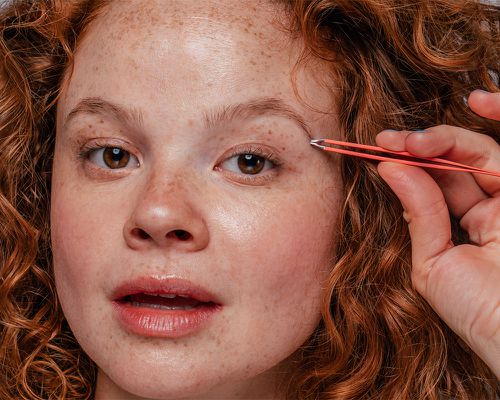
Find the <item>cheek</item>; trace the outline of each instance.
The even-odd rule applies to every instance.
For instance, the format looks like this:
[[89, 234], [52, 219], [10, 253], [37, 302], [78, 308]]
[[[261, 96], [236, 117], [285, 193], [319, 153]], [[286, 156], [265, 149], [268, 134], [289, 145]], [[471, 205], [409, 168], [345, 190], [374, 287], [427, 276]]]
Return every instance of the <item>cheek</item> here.
[[[254, 307], [262, 307], [277, 310], [308, 306], [303, 297], [307, 294], [316, 307], [318, 304], [322, 282], [330, 266], [330, 261], [334, 250], [335, 236], [336, 207], [325, 207], [324, 200], [314, 196], [291, 193], [288, 197], [283, 195], [275, 198], [267, 198], [265, 204], [247, 202], [243, 208], [240, 203], [233, 208], [226, 203], [225, 209], [219, 209], [217, 217], [224, 235], [225, 250], [222, 254], [226, 268], [225, 273], [230, 276], [235, 287], [245, 288], [239, 295], [241, 302], [246, 302]], [[255, 298], [250, 303], [245, 295]]]
[[113, 236], [112, 232], [121, 232], [120, 223], [121, 216], [117, 211], [123, 208], [117, 207], [109, 198], [111, 206], [97, 200], [104, 196], [85, 192], [75, 182], [79, 182], [71, 176], [62, 180], [58, 177], [65, 177], [64, 170], [55, 171], [53, 183], [51, 210], [51, 235], [55, 277], [58, 294], [64, 310], [71, 315], [86, 314], [90, 311], [81, 299], [88, 298], [88, 293], [99, 295], [101, 283], [106, 280], [102, 266], [103, 260], [112, 259], [116, 252], [116, 239], [110, 240]]
[[[275, 198], [267, 197], [265, 202], [226, 202], [224, 208], [217, 209], [216, 217], [220, 224], [221, 237], [213, 240], [224, 248], [217, 252], [222, 270], [218, 279], [227, 281], [230, 288], [232, 304], [228, 309], [228, 329], [238, 329], [225, 343], [235, 357], [243, 359], [256, 348], [260, 355], [247, 360], [252, 366], [252, 372], [260, 371], [271, 365], [279, 363], [305, 342], [320, 320], [320, 307], [323, 283], [329, 270], [335, 241], [334, 231], [337, 207], [326, 207], [325, 198], [290, 192], [288, 196], [281, 195]], [[332, 203], [336, 198], [329, 198]]]
[[[51, 233], [55, 280], [58, 297], [65, 316], [79, 343], [86, 349], [95, 350], [96, 343], [95, 336], [98, 331], [110, 332], [108, 337], [112, 337], [106, 289], [111, 275], [107, 267], [111, 260], [119, 260], [123, 249], [119, 244], [123, 243], [121, 234], [125, 216], [120, 212], [126, 208], [116, 206], [117, 197], [83, 190], [77, 183], [77, 179], [65, 178], [64, 183], [53, 185], [53, 191], [51, 209]], [[109, 351], [109, 339], [101, 341], [99, 351]], [[116, 264], [122, 270], [124, 265]]]

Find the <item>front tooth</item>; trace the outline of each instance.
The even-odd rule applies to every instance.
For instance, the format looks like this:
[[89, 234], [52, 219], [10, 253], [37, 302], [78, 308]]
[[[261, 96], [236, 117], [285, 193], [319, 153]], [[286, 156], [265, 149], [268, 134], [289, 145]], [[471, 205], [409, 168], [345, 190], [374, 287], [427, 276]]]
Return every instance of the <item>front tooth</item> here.
[[174, 294], [161, 294], [158, 296], [165, 298], [174, 298], [177, 296]]

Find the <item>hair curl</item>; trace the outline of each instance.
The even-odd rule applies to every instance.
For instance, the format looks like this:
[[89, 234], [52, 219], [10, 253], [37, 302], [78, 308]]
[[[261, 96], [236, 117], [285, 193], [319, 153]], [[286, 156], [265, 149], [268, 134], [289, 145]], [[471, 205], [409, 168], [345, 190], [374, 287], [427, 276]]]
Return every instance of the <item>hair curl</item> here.
[[[495, 376], [458, 336], [450, 330], [412, 286], [410, 277], [411, 265], [410, 241], [400, 202], [381, 180], [373, 164], [346, 156], [342, 161], [345, 203], [340, 213], [339, 241], [336, 262], [326, 286], [330, 290], [323, 304], [323, 321], [307, 345], [301, 349], [302, 355], [291, 378], [288, 393], [292, 399], [496, 399], [500, 392]], [[420, 129], [441, 124], [460, 126], [500, 139], [500, 124], [480, 117], [468, 108], [464, 98], [475, 88], [497, 91], [500, 72], [500, 7], [471, 1], [441, 0], [319, 0], [313, 1], [299, 0], [288, 3], [293, 20], [293, 32], [305, 42], [302, 63], [319, 57], [329, 65], [331, 87], [336, 96], [338, 120], [345, 140], [373, 144], [375, 135], [383, 129]], [[466, 242], [468, 238], [451, 215], [454, 243]]]
[[[54, 286], [50, 246], [50, 173], [54, 146], [56, 105], [65, 71], [71, 68], [78, 40], [109, 0], [28, 0], [14, 2], [0, 12], [0, 333], [0, 399], [88, 399], [94, 396], [97, 367], [77, 344], [63, 316]], [[322, 321], [302, 349], [282, 387], [289, 399], [462, 399], [495, 399], [500, 393], [498, 382], [486, 365], [446, 326], [411, 286], [410, 240], [399, 201], [379, 177], [372, 163], [343, 157], [344, 204], [340, 214], [338, 248], [335, 263], [327, 282]], [[274, 0], [286, 7], [290, 34], [303, 42], [302, 56], [296, 68], [318, 58], [328, 65], [327, 83], [337, 103], [335, 112], [345, 140], [372, 143], [376, 133], [384, 128], [407, 129], [446, 124], [461, 126], [500, 139], [500, 124], [476, 116], [463, 100], [476, 87], [498, 92], [500, 68], [500, 7], [466, 0]], [[454, 220], [453, 234], [456, 242], [466, 240]]]
[[56, 104], [65, 70], [72, 62], [77, 39], [95, 16], [103, 1], [86, 1], [77, 8], [63, 0], [17, 1], [1, 10], [0, 67], [0, 284], [0, 399], [87, 399], [92, 397], [96, 373], [96, 367], [77, 344], [65, 320], [57, 298], [53, 276], [50, 247], [50, 173], [54, 149]]

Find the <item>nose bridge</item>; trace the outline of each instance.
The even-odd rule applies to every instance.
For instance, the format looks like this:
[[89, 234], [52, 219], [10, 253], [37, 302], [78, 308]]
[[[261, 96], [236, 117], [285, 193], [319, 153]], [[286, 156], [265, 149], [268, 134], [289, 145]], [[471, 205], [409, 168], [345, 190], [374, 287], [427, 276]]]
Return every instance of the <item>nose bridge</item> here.
[[143, 193], [144, 198], [154, 202], [164, 202], [171, 195], [175, 195], [173, 198], [179, 200], [187, 194], [188, 189], [186, 186], [188, 183], [186, 177], [177, 172], [168, 174], [158, 169], [151, 173], [144, 188]]
[[163, 247], [168, 246], [180, 246], [185, 249], [200, 249], [208, 244], [208, 230], [206, 226], [201, 205], [196, 200], [197, 185], [193, 180], [193, 175], [189, 176], [180, 172], [165, 173], [155, 168], [147, 178], [144, 184], [137, 194], [132, 214], [124, 229], [125, 238], [131, 247], [138, 248], [155, 245]]

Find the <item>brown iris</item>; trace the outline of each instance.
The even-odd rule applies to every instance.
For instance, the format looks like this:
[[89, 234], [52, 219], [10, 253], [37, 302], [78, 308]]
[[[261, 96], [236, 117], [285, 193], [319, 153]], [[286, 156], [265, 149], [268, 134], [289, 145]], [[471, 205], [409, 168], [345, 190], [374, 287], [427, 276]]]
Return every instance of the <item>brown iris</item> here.
[[130, 154], [126, 151], [120, 148], [114, 147], [108, 147], [104, 149], [103, 156], [104, 161], [107, 166], [113, 169], [126, 167], [130, 158]]
[[238, 166], [243, 173], [250, 174], [257, 174], [262, 171], [264, 167], [266, 159], [262, 157], [258, 156], [254, 154], [241, 154], [238, 158]]

